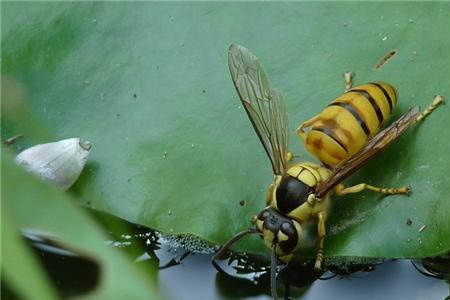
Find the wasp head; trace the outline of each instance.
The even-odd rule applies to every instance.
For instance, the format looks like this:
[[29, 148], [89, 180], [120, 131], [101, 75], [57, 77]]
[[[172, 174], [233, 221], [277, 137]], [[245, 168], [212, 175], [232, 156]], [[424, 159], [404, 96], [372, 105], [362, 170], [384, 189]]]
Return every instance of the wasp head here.
[[257, 229], [262, 235], [263, 240], [268, 247], [271, 248], [275, 245], [276, 254], [280, 260], [286, 262], [290, 260], [294, 251], [299, 247], [302, 230], [301, 225], [296, 221], [281, 214], [272, 208], [268, 207], [261, 211], [254, 221]]

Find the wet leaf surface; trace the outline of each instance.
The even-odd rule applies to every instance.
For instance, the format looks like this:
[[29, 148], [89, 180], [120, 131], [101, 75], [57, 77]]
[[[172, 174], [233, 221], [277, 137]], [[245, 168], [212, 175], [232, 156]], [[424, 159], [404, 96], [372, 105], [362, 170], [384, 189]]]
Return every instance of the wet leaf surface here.
[[[228, 73], [226, 51], [231, 43], [243, 44], [259, 57], [273, 85], [281, 90], [287, 103], [291, 129], [290, 149], [303, 160], [311, 160], [292, 131], [301, 122], [316, 114], [343, 91], [342, 72], [350, 70], [356, 73], [356, 84], [380, 79], [392, 83], [401, 94], [395, 118], [413, 105], [428, 106], [435, 94], [449, 95], [450, 39], [445, 38], [446, 28], [450, 28], [450, 5], [446, 3], [350, 3], [24, 3], [3, 3], [2, 28], [2, 141], [21, 133], [24, 137], [9, 147], [18, 148], [53, 140], [76, 136], [89, 140], [93, 147], [87, 168], [72, 191], [80, 201], [95, 209], [108, 212], [124, 219], [169, 233], [190, 233], [221, 245], [235, 233], [248, 227], [251, 216], [263, 208], [266, 189], [272, 178], [270, 165], [237, 98]], [[413, 129], [351, 179], [348, 184], [363, 182], [385, 187], [411, 185], [414, 193], [409, 197], [397, 196], [383, 197], [371, 192], [335, 199], [328, 223], [327, 256], [426, 257], [450, 250], [450, 225], [448, 221], [450, 185], [448, 147], [450, 121], [447, 106], [442, 106], [424, 123]], [[249, 238], [239, 244], [238, 249], [261, 253], [265, 251], [259, 239]], [[393, 48], [398, 52], [381, 68], [373, 68]], [[306, 241], [307, 248], [314, 247], [314, 238]]]

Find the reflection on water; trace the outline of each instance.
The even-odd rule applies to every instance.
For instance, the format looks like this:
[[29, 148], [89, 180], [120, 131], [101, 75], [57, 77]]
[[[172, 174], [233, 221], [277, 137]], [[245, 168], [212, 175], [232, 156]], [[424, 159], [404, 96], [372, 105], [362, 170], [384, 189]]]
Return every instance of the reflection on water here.
[[[158, 233], [134, 226], [130, 232], [116, 236], [113, 241], [106, 242], [112, 247], [121, 248], [134, 258], [136, 263], [159, 268], [156, 280], [163, 295], [168, 299], [184, 300], [199, 299], [219, 300], [224, 299], [270, 299], [269, 258], [264, 256], [254, 256], [232, 253], [225, 259], [218, 262], [216, 268], [211, 263], [214, 247], [202, 241], [191, 241], [187, 243], [172, 236], [162, 236]], [[336, 259], [327, 261], [328, 271], [322, 274], [313, 271], [313, 261], [296, 262], [279, 270], [277, 284], [280, 296], [288, 294], [294, 299], [310, 300], [325, 299], [344, 299], [348, 300], [373, 299], [417, 300], [428, 299], [444, 300], [449, 294], [449, 288], [446, 282], [437, 278], [445, 279], [449, 270], [448, 260], [426, 260], [423, 265], [418, 263], [422, 272], [418, 272], [409, 260], [386, 261], [362, 259], [351, 262]], [[92, 262], [73, 253], [68, 256], [66, 252], [56, 249], [58, 245], [47, 242], [51, 247], [45, 246], [45, 240], [25, 236], [43, 262], [44, 266], [58, 286], [63, 297], [82, 294], [95, 287], [98, 280], [98, 267]]]
[[[327, 280], [311, 280], [312, 270], [307, 270], [307, 266], [302, 272], [296, 272], [292, 269], [287, 276], [291, 282], [297, 280], [301, 283], [293, 286], [298, 286], [307, 283], [310, 278], [312, 285], [301, 288], [291, 288], [292, 299], [313, 300], [322, 299], [343, 299], [350, 300], [371, 299], [402, 300], [445, 299], [449, 294], [448, 284], [444, 281], [422, 275], [416, 271], [409, 260], [398, 260], [394, 261], [388, 261], [376, 267], [370, 272], [358, 272], [347, 275], [339, 275]], [[165, 269], [160, 271], [158, 277], [159, 286], [168, 299], [186, 300], [191, 299], [244, 299], [253, 300], [270, 299], [269, 278], [268, 273], [255, 273], [255, 277], [246, 278], [240, 274], [236, 276], [225, 275], [211, 267], [211, 255], [190, 255], [184, 259], [180, 265]], [[279, 277], [278, 284], [280, 295], [284, 293], [280, 288], [284, 285]], [[321, 278], [329, 278], [331, 274], [323, 274]]]

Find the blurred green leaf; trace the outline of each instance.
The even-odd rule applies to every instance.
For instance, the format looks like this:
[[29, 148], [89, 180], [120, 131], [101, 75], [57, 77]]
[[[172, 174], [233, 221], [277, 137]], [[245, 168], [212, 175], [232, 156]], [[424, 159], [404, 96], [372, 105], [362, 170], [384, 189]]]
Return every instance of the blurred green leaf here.
[[139, 269], [122, 253], [106, 244], [108, 238], [99, 227], [80, 207], [73, 203], [73, 199], [58, 189], [38, 180], [22, 170], [12, 161], [10, 152], [2, 151], [2, 173], [7, 176], [2, 176], [2, 246], [4, 255], [3, 264], [7, 281], [15, 291], [26, 299], [54, 299], [55, 297], [43, 282], [44, 278], [40, 269], [33, 268], [34, 258], [14, 230], [14, 222], [20, 229], [32, 229], [55, 237], [58, 243], [77, 253], [90, 258], [100, 266], [100, 278], [98, 287], [88, 294], [76, 298], [83, 299], [161, 299], [157, 295], [150, 276]]
[[[3, 3], [2, 34], [2, 71], [10, 86], [2, 89], [17, 96], [3, 99], [2, 139], [21, 133], [26, 137], [20, 146], [62, 138], [78, 136], [92, 141], [91, 163], [73, 191], [93, 208], [111, 213], [127, 220], [170, 233], [191, 233], [220, 244], [237, 232], [248, 227], [251, 216], [263, 208], [266, 189], [272, 178], [270, 165], [239, 102], [228, 74], [226, 51], [231, 43], [243, 44], [259, 57], [274, 86], [281, 90], [286, 99], [292, 128], [321, 111], [331, 100], [343, 92], [342, 72], [349, 70], [356, 72], [356, 84], [380, 79], [391, 83], [401, 92], [396, 117], [413, 105], [427, 106], [435, 94], [449, 95], [450, 39], [444, 37], [450, 25], [450, 4], [442, 2], [424, 3], [297, 3], [293, 2], [269, 3], [109, 3]], [[383, 198], [374, 193], [366, 192], [343, 199], [337, 197], [328, 222], [327, 256], [425, 257], [450, 250], [449, 198], [448, 147], [450, 121], [447, 107], [441, 107], [424, 123], [413, 129], [351, 179], [349, 184], [363, 182], [385, 187], [411, 185], [414, 193], [409, 197], [395, 196]], [[291, 130], [290, 149], [304, 160], [312, 160]], [[264, 251], [261, 241], [250, 238], [240, 243], [239, 248], [251, 251]], [[375, 71], [374, 66], [392, 48], [398, 52], [383, 68]], [[306, 242], [308, 247], [314, 247], [313, 239]]]
[[5, 209], [1, 209], [2, 233], [1, 239], [2, 247], [2, 278], [16, 294], [22, 299], [59, 299], [45, 274], [40, 267], [36, 258], [19, 235], [19, 230], [10, 219]]

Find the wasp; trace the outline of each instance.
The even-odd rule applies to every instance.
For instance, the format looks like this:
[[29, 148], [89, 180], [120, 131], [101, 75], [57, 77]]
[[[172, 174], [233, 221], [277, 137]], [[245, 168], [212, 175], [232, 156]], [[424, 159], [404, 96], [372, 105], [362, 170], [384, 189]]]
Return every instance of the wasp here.
[[[277, 89], [272, 89], [265, 73], [257, 58], [246, 48], [233, 44], [228, 50], [228, 63], [233, 83], [254, 129], [272, 165], [274, 180], [269, 186], [266, 199], [266, 206], [252, 221], [255, 227], [239, 233], [228, 241], [213, 257], [213, 262], [218, 259], [237, 241], [248, 234], [258, 234], [271, 251], [271, 291], [273, 298], [277, 300], [276, 283], [276, 274], [278, 262], [288, 263], [297, 249], [302, 245], [303, 226], [308, 222], [317, 221], [318, 243], [315, 264], [315, 270], [321, 270], [324, 258], [323, 251], [326, 232], [326, 218], [332, 192], [341, 195], [369, 190], [389, 195], [410, 193], [410, 187], [382, 188], [362, 183], [346, 188], [341, 182], [365, 164], [368, 160], [381, 151], [398, 138], [410, 127], [426, 117], [444, 100], [442, 96], [436, 96], [430, 106], [422, 113], [416, 105], [385, 129], [380, 130], [397, 104], [397, 93], [394, 87], [386, 83], [380, 82], [370, 83], [352, 88], [351, 73], [345, 73], [345, 93], [333, 101], [321, 113], [300, 125], [297, 130], [297, 135], [304, 141], [306, 149], [319, 160], [321, 164], [309, 162], [293, 163], [291, 153], [288, 149], [288, 119], [285, 105], [281, 94]], [[305, 132], [306, 127], [311, 129]]]
[[[371, 138], [377, 134], [382, 126], [388, 119], [397, 103], [397, 91], [392, 85], [382, 82], [375, 82], [351, 88], [351, 72], [346, 73], [346, 91], [344, 94], [333, 101], [320, 113], [309, 120], [302, 123], [297, 129], [297, 133], [304, 142], [307, 150], [324, 164], [330, 167], [337, 165], [363, 148]], [[304, 131], [305, 127], [310, 127], [309, 133]]]

